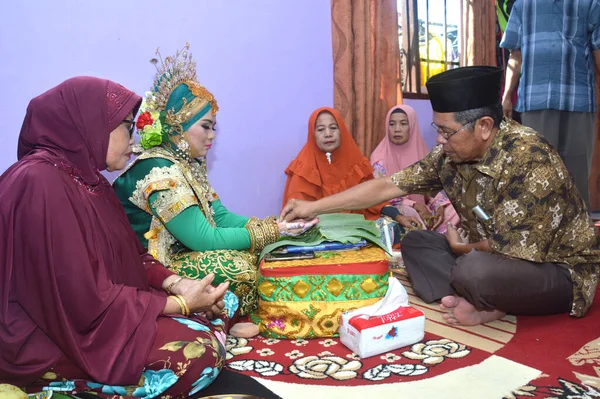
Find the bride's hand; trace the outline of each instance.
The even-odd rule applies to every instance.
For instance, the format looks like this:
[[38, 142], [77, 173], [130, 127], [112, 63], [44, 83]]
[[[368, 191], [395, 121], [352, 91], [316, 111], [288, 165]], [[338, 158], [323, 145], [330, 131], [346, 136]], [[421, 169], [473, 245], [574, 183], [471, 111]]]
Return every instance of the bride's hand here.
[[279, 221], [277, 224], [280, 236], [297, 236], [307, 231], [314, 226], [320, 221], [317, 217], [307, 221], [303, 219], [298, 219], [292, 222]]

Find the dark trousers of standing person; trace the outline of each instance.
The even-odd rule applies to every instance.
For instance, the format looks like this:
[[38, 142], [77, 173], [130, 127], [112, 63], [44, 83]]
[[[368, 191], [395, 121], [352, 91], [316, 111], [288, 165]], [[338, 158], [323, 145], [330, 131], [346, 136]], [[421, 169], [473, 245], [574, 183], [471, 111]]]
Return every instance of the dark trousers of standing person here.
[[462, 256], [456, 256], [451, 249], [444, 235], [430, 231], [417, 230], [409, 232], [401, 242], [402, 256], [414, 290], [424, 302], [429, 303], [441, 300], [444, 296], [457, 295], [464, 298], [479, 310], [498, 310], [515, 315], [543, 315], [570, 312], [574, 290], [567, 265], [551, 263], [537, 263], [508, 257], [492, 252], [474, 251]]
[[591, 212], [590, 205], [589, 178], [591, 169], [594, 146], [595, 126], [596, 113], [586, 112], [575, 112], [546, 109], [547, 110], [529, 111], [521, 114], [523, 125], [530, 127], [543, 135], [558, 152], [573, 178], [577, 188], [588, 208], [588, 212]]

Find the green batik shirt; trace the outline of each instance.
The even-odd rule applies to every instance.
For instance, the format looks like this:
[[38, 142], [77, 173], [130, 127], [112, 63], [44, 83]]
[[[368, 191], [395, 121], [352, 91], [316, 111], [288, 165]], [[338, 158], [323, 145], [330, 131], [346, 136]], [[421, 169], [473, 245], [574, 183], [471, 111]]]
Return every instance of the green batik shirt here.
[[[471, 242], [487, 240], [493, 251], [510, 257], [538, 263], [563, 263], [569, 266], [574, 291], [571, 315], [581, 317], [587, 312], [593, 300], [598, 280], [598, 265], [600, 261], [600, 242], [582, 199], [578, 192], [570, 175], [555, 149], [538, 133], [511, 120], [504, 120], [486, 153], [478, 163], [456, 164], [446, 157], [441, 146], [436, 146], [424, 159], [393, 175], [391, 180], [404, 192], [431, 196], [444, 189], [461, 219], [462, 227], [468, 231]], [[487, 221], [478, 220], [471, 210], [478, 204], [491, 218]]]

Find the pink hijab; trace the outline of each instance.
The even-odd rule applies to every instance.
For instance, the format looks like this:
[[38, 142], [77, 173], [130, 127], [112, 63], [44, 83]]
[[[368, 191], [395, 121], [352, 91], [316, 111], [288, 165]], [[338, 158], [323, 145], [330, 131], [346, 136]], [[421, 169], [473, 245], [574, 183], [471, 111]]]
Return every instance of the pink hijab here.
[[[383, 165], [388, 176], [396, 172], [405, 168], [423, 159], [429, 152], [429, 150], [421, 134], [416, 113], [413, 108], [407, 105], [398, 105], [391, 108], [387, 114], [386, 119], [386, 135], [373, 152], [370, 158], [371, 164], [374, 165], [378, 162]], [[389, 124], [392, 113], [397, 109], [402, 109], [407, 115], [410, 129], [409, 138], [405, 144], [399, 145], [393, 144], [389, 139]], [[422, 195], [409, 195], [407, 197], [416, 202], [424, 203], [424, 199]]]

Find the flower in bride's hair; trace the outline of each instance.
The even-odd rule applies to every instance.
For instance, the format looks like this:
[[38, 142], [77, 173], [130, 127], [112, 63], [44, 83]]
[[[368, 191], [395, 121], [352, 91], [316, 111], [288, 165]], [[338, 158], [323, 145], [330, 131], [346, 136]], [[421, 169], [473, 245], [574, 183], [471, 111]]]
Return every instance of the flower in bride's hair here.
[[145, 149], [157, 146], [161, 144], [163, 140], [162, 133], [162, 125], [159, 112], [155, 110], [156, 102], [154, 96], [151, 92], [147, 92], [145, 95], [139, 110], [140, 114], [137, 119], [136, 125], [137, 131], [141, 138], [140, 145]]
[[155, 118], [153, 118], [150, 112], [146, 111], [141, 114], [138, 118], [136, 123], [136, 127], [138, 130], [142, 130], [147, 126], [151, 126], [154, 122]]
[[140, 134], [141, 138], [140, 143], [144, 149], [148, 149], [152, 147], [160, 145], [162, 142], [162, 127], [159, 119], [156, 119], [153, 125], [147, 125], [142, 129]]

